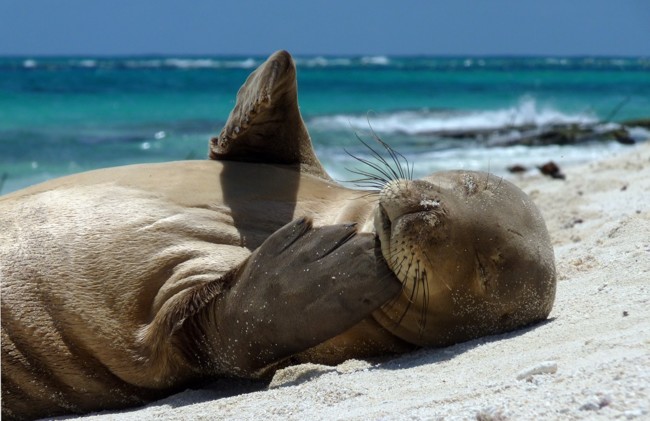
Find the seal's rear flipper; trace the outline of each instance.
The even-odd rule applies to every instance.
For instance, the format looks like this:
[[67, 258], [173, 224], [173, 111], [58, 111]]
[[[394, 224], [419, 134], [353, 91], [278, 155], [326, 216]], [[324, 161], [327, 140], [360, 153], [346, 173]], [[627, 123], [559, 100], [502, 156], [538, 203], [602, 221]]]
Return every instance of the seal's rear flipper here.
[[210, 158], [218, 160], [231, 160], [274, 163], [300, 166], [301, 171], [329, 179], [327, 174], [314, 153], [309, 134], [304, 124], [298, 107], [297, 92], [296, 67], [290, 54], [285, 51], [278, 51], [250, 75], [237, 94], [237, 102], [219, 136], [210, 140]]

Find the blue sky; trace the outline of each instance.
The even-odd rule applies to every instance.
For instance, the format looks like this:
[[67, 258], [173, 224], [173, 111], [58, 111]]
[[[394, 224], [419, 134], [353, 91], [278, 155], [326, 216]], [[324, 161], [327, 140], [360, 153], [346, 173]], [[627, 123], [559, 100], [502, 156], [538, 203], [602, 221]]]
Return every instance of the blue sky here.
[[109, 0], [0, 0], [0, 55], [51, 55], [211, 54], [267, 54], [278, 49], [286, 49], [297, 55], [399, 54], [416, 55], [618, 55], [650, 56], [650, 1], [644, 0], [432, 0], [330, 0], [321, 2], [276, 0]]

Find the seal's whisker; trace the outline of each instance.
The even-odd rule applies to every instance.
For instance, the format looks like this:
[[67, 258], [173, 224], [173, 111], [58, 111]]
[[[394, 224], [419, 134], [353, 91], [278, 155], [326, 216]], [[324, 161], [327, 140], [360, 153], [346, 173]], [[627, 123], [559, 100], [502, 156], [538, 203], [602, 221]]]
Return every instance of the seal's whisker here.
[[391, 166], [385, 158], [371, 146], [366, 142], [357, 134], [356, 136], [359, 141], [367, 148], [379, 163], [385, 166], [388, 172], [392, 175], [387, 177], [391, 180], [395, 180], [400, 178], [400, 172], [391, 167]]
[[384, 156], [368, 142], [362, 139], [360, 135], [355, 133], [357, 139], [370, 153], [370, 158], [364, 158], [356, 155], [344, 149], [349, 156], [373, 170], [372, 172], [364, 170], [345, 168], [349, 171], [355, 174], [363, 176], [363, 179], [353, 180], [349, 180], [358, 186], [364, 188], [381, 189], [389, 182], [405, 179], [412, 180], [413, 176], [413, 166], [404, 155], [396, 151], [386, 142], [379, 137], [368, 121], [373, 139], [388, 153], [389, 159]]
[[[355, 187], [359, 188], [365, 191], [368, 191], [373, 195], [380, 191], [380, 187], [379, 187], [375, 184], [369, 184], [362, 182], [355, 182]], [[380, 199], [376, 199], [377, 202]], [[364, 196], [360, 196], [359, 198], [363, 197]]]
[[[397, 262], [397, 252], [395, 255], [390, 257], [392, 260], [389, 265], [394, 274], [399, 278], [398, 274], [402, 271], [403, 263], [407, 258], [406, 256], [402, 256], [401, 261]], [[397, 295], [386, 304], [387, 306], [391, 306], [395, 304], [401, 297], [405, 288], [403, 281], [402, 283], [402, 293]]]
[[[416, 262], [415, 272], [413, 276], [413, 282], [414, 294], [413, 298], [414, 304], [418, 298], [419, 298], [421, 293], [420, 290], [420, 263], [418, 259]], [[420, 324], [421, 314], [417, 321], [418, 326]]]
[[406, 257], [402, 256], [402, 257], [401, 261], [397, 261], [399, 257], [397, 252], [393, 255], [389, 256], [389, 265], [393, 271], [396, 275], [400, 273], [402, 268], [402, 264]]
[[357, 179], [349, 180], [351, 182], [378, 183], [377, 184], [386, 182], [383, 178], [375, 176], [373, 176], [369, 174], [354, 170], [347, 170], [353, 173], [364, 176], [365, 175], [367, 177]]
[[346, 170], [350, 171], [354, 173], [374, 178], [381, 180], [386, 183], [391, 180], [391, 175], [381, 169], [378, 165], [373, 163], [370, 161], [363, 158], [355, 157], [354, 158], [365, 165], [369, 166], [381, 174], [377, 174], [369, 171], [358, 169], [354, 169], [352, 170], [346, 167]]
[[[433, 268], [435, 267], [432, 262], [425, 250], [422, 250], [423, 255], [427, 258], [428, 261], [431, 268]], [[441, 282], [447, 287], [447, 289], [451, 291], [453, 289], [445, 282], [444, 278], [440, 278]]]
[[406, 258], [407, 257], [402, 257], [401, 261], [398, 261], [398, 257], [397, 252], [395, 255], [389, 256], [389, 260], [386, 260], [389, 262], [389, 266], [396, 276], [401, 272], [403, 266], [403, 262]]
[[[388, 169], [392, 175], [391, 180], [395, 180], [401, 177], [400, 176], [399, 169], [395, 170], [381, 154], [366, 142], [357, 134], [357, 139], [369, 150], [376, 159]], [[375, 134], [375, 141], [377, 138]], [[372, 126], [371, 129], [372, 131]], [[374, 130], [373, 133], [374, 135]]]
[[[407, 297], [407, 303], [406, 307], [399, 318], [396, 324], [399, 326], [415, 301], [414, 300], [414, 296], [416, 289], [414, 280], [414, 287], [412, 288], [410, 296]], [[412, 255], [407, 267], [406, 274], [406, 279], [408, 279], [408, 273], [409, 273], [413, 263], [414, 256]], [[403, 282], [403, 292], [406, 287], [407, 282]]]
[[366, 199], [370, 197], [374, 198], [373, 199], [372, 202], [377, 202], [381, 199], [380, 198], [377, 194], [377, 190], [369, 190], [371, 191], [367, 191], [367, 193], [361, 194], [353, 198], [347, 199], [345, 200], [351, 200]]
[[[396, 166], [398, 170], [399, 174], [402, 179], [406, 178], [410, 180], [412, 179], [412, 172], [409, 171], [409, 163], [407, 158], [402, 154], [396, 151], [386, 142], [379, 137], [374, 130], [370, 124], [368, 123], [371, 129], [374, 140], [381, 144], [384, 149], [389, 153], [393, 162]], [[400, 158], [403, 160], [406, 166], [407, 170], [405, 172]]]
[[[399, 254], [401, 253], [397, 250], [394, 251], [390, 253], [392, 253], [389, 257], [390, 259], [394, 259], [391, 263], [396, 267], [392, 268], [396, 275], [399, 274], [403, 266], [403, 262], [408, 258], [406, 256]], [[401, 261], [397, 263], [397, 259], [401, 256]]]
[[353, 183], [355, 186], [364, 190], [370, 190], [373, 194], [377, 194], [383, 188], [383, 184], [379, 181], [366, 179], [356, 179], [354, 180], [345, 181], [348, 182]]
[[419, 266], [419, 261], [415, 261], [415, 264], [413, 270], [412, 283], [413, 285], [410, 299], [414, 304], [418, 297], [419, 289], [419, 283], [417, 282], [419, 274], [418, 272]]
[[423, 291], [424, 291], [423, 295], [422, 316], [422, 323], [420, 331], [420, 336], [423, 336], [426, 325], [427, 316], [428, 312], [429, 298], [430, 298], [429, 293], [430, 293], [429, 289], [428, 278], [426, 268], [423, 271], [421, 280], [423, 285]]
[[367, 177], [375, 178], [384, 182], [388, 183], [391, 179], [389, 174], [379, 169], [377, 165], [363, 158], [357, 158], [356, 159], [366, 165], [370, 167], [375, 169], [379, 174], [370, 171], [362, 170], [364, 169], [355, 168], [351, 169], [346, 167], [345, 169], [356, 174], [363, 175]]
[[349, 182], [358, 183], [373, 183], [380, 186], [380, 190], [388, 181], [376, 174], [369, 172], [361, 170], [354, 169], [350, 169], [346, 167], [346, 170], [350, 172], [364, 177], [359, 179], [352, 180], [348, 180]]
[[356, 156], [349, 152], [350, 151], [345, 150], [346, 153], [354, 159], [361, 163], [370, 167], [374, 169], [382, 175], [384, 176], [387, 182], [393, 180], [392, 169], [389, 168], [389, 172], [381, 168], [380, 165], [374, 163], [369, 160], [362, 158]]
[[496, 192], [499, 188], [501, 186], [502, 180], [503, 182], [504, 177], [500, 177], [500, 178], [499, 182], [494, 191]]
[[[418, 259], [415, 266], [413, 278], [413, 291], [414, 289], [413, 298], [414, 302], [419, 297], [420, 293], [420, 281], [419, 283], [420, 275], [420, 263], [419, 259]], [[417, 323], [420, 324], [420, 318], [418, 318]]]
[[387, 177], [383, 177], [382, 175], [378, 174], [368, 171], [360, 169], [355, 168], [351, 169], [347, 167], [345, 167], [346, 170], [355, 174], [365, 176], [363, 177], [379, 180], [383, 182], [387, 182], [388, 181]]
[[396, 164], [397, 169], [395, 169], [390, 165], [386, 159], [381, 156], [377, 151], [365, 142], [359, 139], [367, 148], [371, 150], [374, 155], [391, 171], [394, 176], [394, 179], [398, 179], [403, 178], [403, 172], [401, 167], [394, 157], [392, 153], [390, 148], [376, 135], [374, 131], [371, 126], [371, 128], [374, 140], [384, 147], [389, 153], [394, 164]]
[[396, 151], [386, 142], [381, 139], [377, 134], [371, 124], [368, 115], [367, 118], [367, 122], [374, 140], [380, 144], [389, 154], [393, 162], [396, 166], [400, 176], [399, 178], [404, 178], [405, 176], [401, 163], [397, 157], [397, 155], [401, 156], [406, 162], [408, 168], [408, 162], [404, 156], [400, 154], [396, 153]]
[[348, 182], [354, 183], [355, 186], [362, 189], [371, 191], [373, 193], [371, 194], [375, 194], [381, 190], [382, 186], [375, 181], [370, 180], [358, 179], [356, 180], [351, 180]]

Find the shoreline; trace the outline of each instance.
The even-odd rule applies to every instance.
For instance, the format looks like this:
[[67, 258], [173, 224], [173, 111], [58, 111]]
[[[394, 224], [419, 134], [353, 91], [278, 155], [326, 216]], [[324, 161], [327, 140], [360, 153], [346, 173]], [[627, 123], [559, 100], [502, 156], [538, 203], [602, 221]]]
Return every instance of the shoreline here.
[[541, 210], [550, 233], [556, 256], [558, 287], [555, 305], [548, 320], [540, 324], [505, 334], [482, 338], [441, 349], [425, 349], [373, 363], [351, 360], [334, 367], [307, 364], [283, 370], [274, 377], [274, 388], [259, 390], [259, 384], [235, 386], [235, 396], [216, 387], [182, 392], [139, 409], [84, 417], [97, 420], [156, 419], [176, 420], [205, 419], [434, 419], [456, 420], [465, 419], [492, 420], [517, 419], [640, 419], [650, 416], [650, 199], [650, 142], [644, 142], [608, 158], [582, 165], [562, 168], [567, 180], [555, 180], [541, 175], [511, 176], [507, 177], [530, 195]]

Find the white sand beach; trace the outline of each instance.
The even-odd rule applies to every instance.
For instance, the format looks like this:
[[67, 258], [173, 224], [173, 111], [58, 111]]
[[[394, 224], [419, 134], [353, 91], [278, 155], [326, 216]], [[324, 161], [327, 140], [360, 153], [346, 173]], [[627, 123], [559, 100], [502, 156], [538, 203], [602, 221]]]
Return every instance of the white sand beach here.
[[210, 388], [186, 391], [140, 409], [92, 416], [87, 419], [116, 420], [164, 419], [169, 420], [225, 419], [258, 420], [348, 419], [352, 420], [393, 419], [495, 420], [650, 419], [650, 142], [645, 142], [600, 162], [563, 169], [567, 180], [550, 179], [541, 175], [511, 176], [512, 181], [521, 186], [537, 203], [546, 219], [555, 249], [558, 274], [558, 287], [555, 305], [548, 322], [507, 334], [483, 338], [443, 349], [427, 349], [379, 361], [348, 361], [336, 367], [305, 365], [290, 368], [277, 373], [272, 386], [237, 384], [228, 393], [221, 382]]

